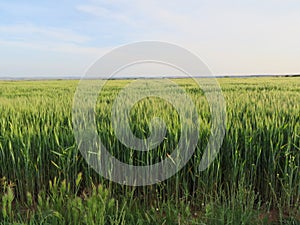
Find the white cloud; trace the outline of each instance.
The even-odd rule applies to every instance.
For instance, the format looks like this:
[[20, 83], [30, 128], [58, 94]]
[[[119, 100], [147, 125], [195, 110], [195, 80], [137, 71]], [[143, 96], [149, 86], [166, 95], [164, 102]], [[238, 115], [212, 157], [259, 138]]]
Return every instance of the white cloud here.
[[80, 34], [76, 33], [73, 31], [68, 29], [53, 27], [40, 27], [32, 25], [24, 24], [18, 24], [16, 25], [10, 25], [0, 26], [0, 33], [3, 33], [2, 37], [3, 36], [12, 37], [18, 37], [25, 38], [25, 40], [28, 35], [31, 39], [35, 39], [33, 38], [48, 40], [46, 39], [56, 40], [60, 42], [65, 42], [84, 43], [90, 41], [91, 39], [90, 37]]
[[[81, 54], [96, 56], [101, 55], [105, 50], [105, 48], [89, 47], [88, 42], [93, 39], [88, 36], [77, 33], [71, 30], [61, 28], [49, 27], [39, 27], [32, 25], [10, 25], [3, 26], [3, 24], [0, 28], [0, 33], [2, 33], [0, 40], [0, 47], [21, 48], [25, 50], [40, 50], [42, 51], [66, 53]], [[107, 49], [110, 47], [108, 45]]]
[[108, 48], [110, 47], [104, 48], [88, 47], [80, 46], [75, 44], [67, 43], [47, 42], [31, 42], [15, 41], [1, 40], [0, 38], [0, 46], [6, 47], [11, 46], [9, 47], [14, 47], [27, 49], [38, 50], [54, 52], [69, 53], [79, 54], [83, 54], [96, 55], [94, 56], [100, 55], [104, 52], [111, 48]]
[[[54, 27], [37, 26], [35, 21], [29, 24], [9, 25], [0, 25], [0, 47], [7, 46], [28, 50], [32, 49], [41, 50], [46, 54], [54, 52], [62, 53], [79, 54], [87, 56], [97, 56], [105, 51], [95, 46], [104, 46], [108, 49], [113, 46], [128, 41], [157, 40], [172, 42], [188, 48], [205, 60], [217, 74], [248, 73], [272, 73], [299, 72], [300, 68], [297, 62], [300, 56], [299, 47], [300, 49], [299, 12], [300, 4], [295, 0], [282, 1], [278, 0], [268, 0], [264, 1], [252, 0], [239, 1], [231, 0], [226, 1], [206, 0], [175, 1], [117, 0], [108, 1], [100, 0], [81, 1], [64, 4], [71, 7], [66, 8], [66, 18], [75, 18], [73, 23], [64, 23], [65, 29], [56, 24]], [[51, 25], [51, 18], [48, 11], [45, 21]], [[22, 12], [20, 6], [17, 11]], [[12, 5], [9, 9], [13, 9]]]
[[126, 13], [118, 13], [108, 9], [108, 8], [103, 7], [96, 5], [79, 5], [75, 7], [77, 8], [76, 9], [81, 12], [87, 13], [93, 16], [100, 17], [110, 20], [114, 20], [118, 22], [125, 23], [133, 26], [136, 24], [135, 21], [130, 19], [129, 16], [126, 15]]

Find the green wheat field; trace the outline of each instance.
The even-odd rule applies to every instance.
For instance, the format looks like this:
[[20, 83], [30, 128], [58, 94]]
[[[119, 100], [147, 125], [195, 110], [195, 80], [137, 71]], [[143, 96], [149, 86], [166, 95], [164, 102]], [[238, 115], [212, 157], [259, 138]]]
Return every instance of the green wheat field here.
[[[188, 163], [178, 173], [167, 180], [150, 186], [134, 187], [114, 183], [100, 176], [87, 164], [78, 149], [72, 128], [72, 108], [74, 96], [79, 80], [23, 81], [0, 81], [0, 224], [167, 224], [255, 224], [300, 224], [300, 77], [269, 77], [267, 78], [218, 78], [226, 103], [227, 112], [226, 133], [222, 146], [216, 159], [207, 170], [199, 172], [198, 168], [210, 134], [211, 120], [209, 106], [203, 93], [192, 79], [174, 79], [186, 92], [194, 102], [198, 111], [199, 133], [199, 140], [194, 154]], [[169, 155], [175, 147], [180, 137], [180, 121], [176, 110], [162, 99], [156, 98], [147, 98], [138, 102], [130, 111], [130, 126], [133, 133], [140, 138], [146, 138], [149, 134], [149, 121], [154, 117], [161, 117], [166, 123], [167, 131], [164, 141], [155, 149], [145, 153], [127, 149], [115, 136], [110, 119], [113, 103], [120, 90], [133, 80], [109, 80], [100, 94], [95, 108], [98, 133], [110, 153], [123, 162], [136, 165], [143, 165], [160, 161]]]

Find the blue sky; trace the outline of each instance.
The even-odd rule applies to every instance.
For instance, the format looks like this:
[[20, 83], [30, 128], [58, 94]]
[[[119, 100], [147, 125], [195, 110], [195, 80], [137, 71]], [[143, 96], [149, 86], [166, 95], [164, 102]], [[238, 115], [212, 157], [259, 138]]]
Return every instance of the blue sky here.
[[82, 75], [94, 61], [115, 47], [132, 42], [147, 40], [154, 40], [170, 42], [186, 48], [198, 55], [210, 68], [216, 75], [227, 74], [273, 74], [300, 73], [300, 16], [300, 0], [224, 0], [172, 1], [114, 0], [110, 1], [88, 0], [84, 1], [76, 0], [59, 0], [43, 1], [31, 0], [25, 1], [11, 0], [9, 1], [0, 1], [0, 76], [35, 76], [68, 75]]

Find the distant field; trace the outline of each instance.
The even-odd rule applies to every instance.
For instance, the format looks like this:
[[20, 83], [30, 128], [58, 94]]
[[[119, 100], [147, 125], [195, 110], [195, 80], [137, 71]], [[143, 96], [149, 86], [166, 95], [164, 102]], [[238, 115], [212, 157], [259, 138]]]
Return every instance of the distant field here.
[[[226, 134], [219, 155], [207, 170], [199, 172], [198, 167], [210, 133], [210, 117], [209, 106], [202, 92], [191, 79], [172, 79], [183, 87], [195, 103], [199, 116], [198, 120], [200, 128], [198, 143], [194, 155], [185, 167], [168, 180], [147, 187], [130, 187], [113, 183], [101, 177], [88, 166], [78, 150], [72, 128], [72, 104], [78, 81], [74, 80], [32, 81], [0, 81], [0, 200], [0, 220], [7, 223], [54, 224], [283, 224], [300, 224], [300, 77], [267, 77], [263, 78], [222, 78], [218, 79], [226, 101], [227, 113]], [[137, 137], [144, 138], [149, 135], [148, 121], [154, 116], [163, 118], [167, 127], [165, 141], [148, 153], [138, 152], [126, 148], [115, 136], [110, 120], [112, 104], [118, 93], [130, 80], [113, 80], [108, 82], [98, 99], [96, 110], [98, 132], [106, 146], [115, 157], [124, 162], [139, 165], [157, 162], [172, 152], [180, 137], [180, 121], [176, 112], [172, 106], [157, 98], [148, 98], [137, 103], [130, 112], [131, 122], [130, 127]]]

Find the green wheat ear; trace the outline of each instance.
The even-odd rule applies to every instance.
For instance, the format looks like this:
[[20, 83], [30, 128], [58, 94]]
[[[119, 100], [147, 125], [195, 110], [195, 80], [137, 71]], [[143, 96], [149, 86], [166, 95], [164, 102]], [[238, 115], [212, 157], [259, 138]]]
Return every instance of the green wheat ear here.
[[[0, 177], [7, 177], [0, 180], [0, 223], [43, 224], [88, 224], [88, 219], [110, 222], [133, 224], [137, 221], [141, 224], [177, 224], [181, 215], [180, 223], [190, 224], [261, 224], [257, 219], [274, 211], [283, 224], [289, 219], [298, 225], [300, 201], [300, 175], [299, 171], [300, 159], [300, 125], [299, 121], [300, 103], [300, 78], [233, 78], [219, 79], [226, 102], [227, 116], [226, 135], [219, 154], [209, 168], [201, 172], [197, 171], [210, 134], [211, 122], [210, 109], [203, 94], [192, 80], [184, 79], [173, 80], [185, 89], [195, 103], [197, 109], [200, 130], [198, 143], [194, 154], [186, 166], [170, 179], [155, 185], [135, 188], [112, 183], [100, 176], [88, 165], [79, 151], [74, 136], [72, 121], [72, 104], [78, 81], [44, 81], [0, 82]], [[131, 124], [130, 128], [137, 137], [147, 137], [149, 130], [148, 123], [153, 116], [161, 117], [165, 122], [168, 131], [161, 145], [147, 153], [139, 152], [127, 148], [116, 139], [111, 123], [110, 114], [114, 100], [121, 89], [131, 81], [128, 80], [109, 81], [99, 96], [96, 108], [97, 131], [110, 153], [121, 161], [135, 165], [144, 165], [156, 163], [169, 156], [180, 138], [180, 119], [172, 107], [159, 99], [146, 99], [136, 104], [130, 111]], [[100, 183], [103, 189], [97, 189]], [[103, 207], [99, 208], [100, 201]]]

